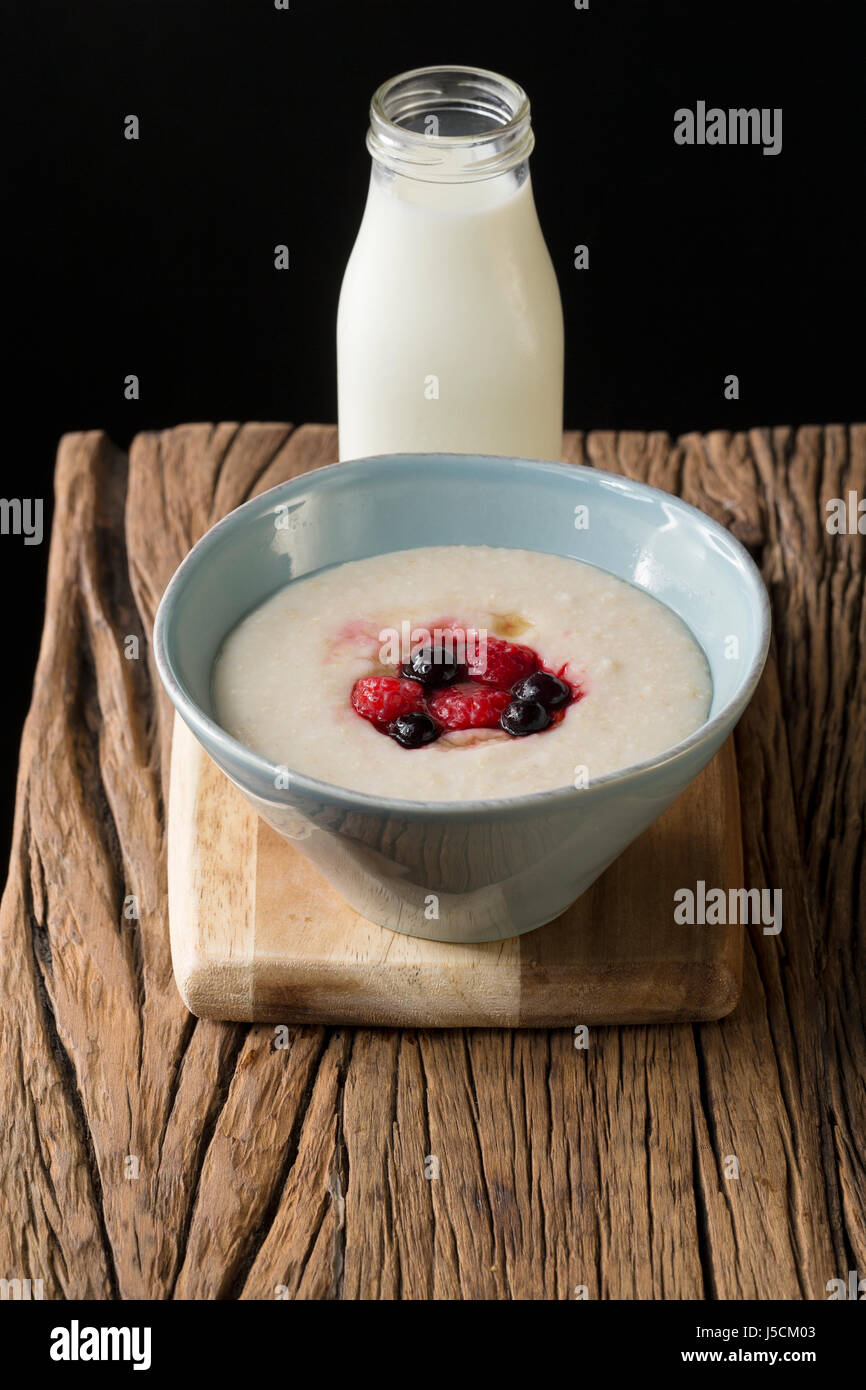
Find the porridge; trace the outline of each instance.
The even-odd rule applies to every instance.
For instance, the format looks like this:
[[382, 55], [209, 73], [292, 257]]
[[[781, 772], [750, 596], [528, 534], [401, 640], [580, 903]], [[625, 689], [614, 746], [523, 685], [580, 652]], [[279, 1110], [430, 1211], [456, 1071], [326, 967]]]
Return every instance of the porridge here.
[[214, 697], [218, 720], [231, 735], [275, 764], [344, 787], [374, 795], [418, 801], [459, 801], [520, 795], [576, 784], [653, 757], [692, 734], [708, 717], [713, 687], [704, 654], [682, 621], [662, 603], [614, 576], [574, 559], [535, 552], [467, 545], [399, 551], [344, 564], [289, 584], [244, 618], [225, 640], [214, 669]]

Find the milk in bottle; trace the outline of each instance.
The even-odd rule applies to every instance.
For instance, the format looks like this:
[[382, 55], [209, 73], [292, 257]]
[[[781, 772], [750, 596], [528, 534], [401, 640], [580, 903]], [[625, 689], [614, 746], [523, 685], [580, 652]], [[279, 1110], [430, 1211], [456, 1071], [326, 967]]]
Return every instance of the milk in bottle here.
[[528, 100], [516, 83], [480, 69], [433, 68], [407, 73], [386, 83], [373, 97], [368, 145], [373, 160], [367, 205], [341, 288], [337, 330], [340, 455], [343, 459], [382, 453], [443, 451], [559, 459], [562, 433], [563, 321], [557, 281], [535, 210], [527, 159], [533, 146]]

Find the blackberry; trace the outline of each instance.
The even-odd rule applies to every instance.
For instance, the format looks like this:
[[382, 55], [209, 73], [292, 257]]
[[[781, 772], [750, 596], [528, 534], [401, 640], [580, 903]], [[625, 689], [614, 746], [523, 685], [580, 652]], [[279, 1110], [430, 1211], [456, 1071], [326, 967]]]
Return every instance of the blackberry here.
[[[537, 700], [521, 700], [515, 699], [509, 704], [500, 717], [500, 725], [509, 734], [515, 737], [520, 737], [539, 732], [547, 728], [552, 721], [551, 716], [547, 709]], [[408, 718], [416, 718], [419, 716], [404, 716]]]
[[426, 645], [418, 648], [411, 656], [409, 661], [402, 665], [402, 673], [405, 677], [415, 680], [428, 687], [435, 687], [452, 684], [458, 677], [460, 670], [458, 663], [454, 661], [452, 655], [447, 655], [442, 645]]
[[539, 670], [515, 683], [511, 688], [511, 694], [516, 700], [540, 703], [547, 710], [553, 712], [569, 704], [572, 699], [572, 689], [565, 681], [553, 674]]
[[430, 716], [424, 713], [406, 713], [398, 716], [388, 727], [388, 734], [405, 748], [419, 748], [435, 741], [441, 733], [440, 728]]

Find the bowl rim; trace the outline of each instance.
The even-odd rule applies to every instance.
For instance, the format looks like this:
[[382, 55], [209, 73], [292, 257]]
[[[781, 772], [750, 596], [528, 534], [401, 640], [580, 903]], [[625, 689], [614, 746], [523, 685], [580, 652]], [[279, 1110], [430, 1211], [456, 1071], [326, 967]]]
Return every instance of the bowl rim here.
[[[172, 704], [204, 748], [220, 764], [221, 753], [247, 766], [251, 781], [261, 781], [273, 790], [266, 795], [238, 783], [244, 791], [281, 805], [294, 805], [293, 791], [351, 812], [401, 815], [407, 818], [445, 817], [457, 820], [476, 819], [480, 813], [491, 819], [567, 806], [574, 800], [636, 782], [683, 759], [717, 734], [731, 731], [754, 694], [765, 665], [771, 638], [771, 612], [769, 596], [759, 569], [741, 542], [714, 518], [675, 494], [607, 470], [576, 463], [493, 455], [429, 452], [408, 454], [380, 454], [323, 465], [275, 485], [234, 508], [197, 540], [174, 572], [157, 607], [153, 628], [153, 648], [158, 673]], [[169, 616], [191, 572], [201, 567], [204, 556], [224, 533], [248, 518], [273, 508], [275, 495], [314, 484], [344, 468], [376, 464], [380, 467], [438, 466], [445, 460], [453, 463], [492, 464], [571, 477], [581, 476], [596, 487], [615, 480], [619, 491], [664, 501], [696, 519], [733, 552], [749, 581], [758, 610], [759, 636], [756, 652], [732, 697], [714, 717], [703, 722], [691, 735], [648, 759], [590, 779], [585, 787], [563, 786], [513, 796], [446, 801], [426, 801], [373, 795], [327, 782], [270, 761], [238, 741], [203, 711], [177, 675], [165, 637]], [[274, 777], [287, 775], [287, 787], [276, 789]]]

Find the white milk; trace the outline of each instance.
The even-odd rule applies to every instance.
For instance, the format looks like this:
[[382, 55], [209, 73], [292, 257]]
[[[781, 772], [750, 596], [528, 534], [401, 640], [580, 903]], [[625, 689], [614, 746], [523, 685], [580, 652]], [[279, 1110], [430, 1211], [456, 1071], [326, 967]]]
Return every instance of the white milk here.
[[[518, 118], [502, 130], [474, 113], [483, 133], [468, 146], [442, 135], [431, 139], [377, 115], [376, 94], [369, 142], [374, 158], [366, 210], [342, 285], [337, 331], [340, 458], [391, 452], [469, 452], [559, 459], [561, 451], [563, 371], [563, 319], [556, 277], [536, 214], [527, 160], [532, 141], [525, 95], [506, 80], [490, 75], [489, 89], [502, 82], [500, 101], [518, 109]], [[391, 103], [395, 122], [407, 100], [405, 78], [402, 91]], [[462, 110], [449, 112], [458, 129], [473, 118]], [[439, 98], [448, 101], [448, 77]], [[427, 106], [436, 106], [425, 90]]]

